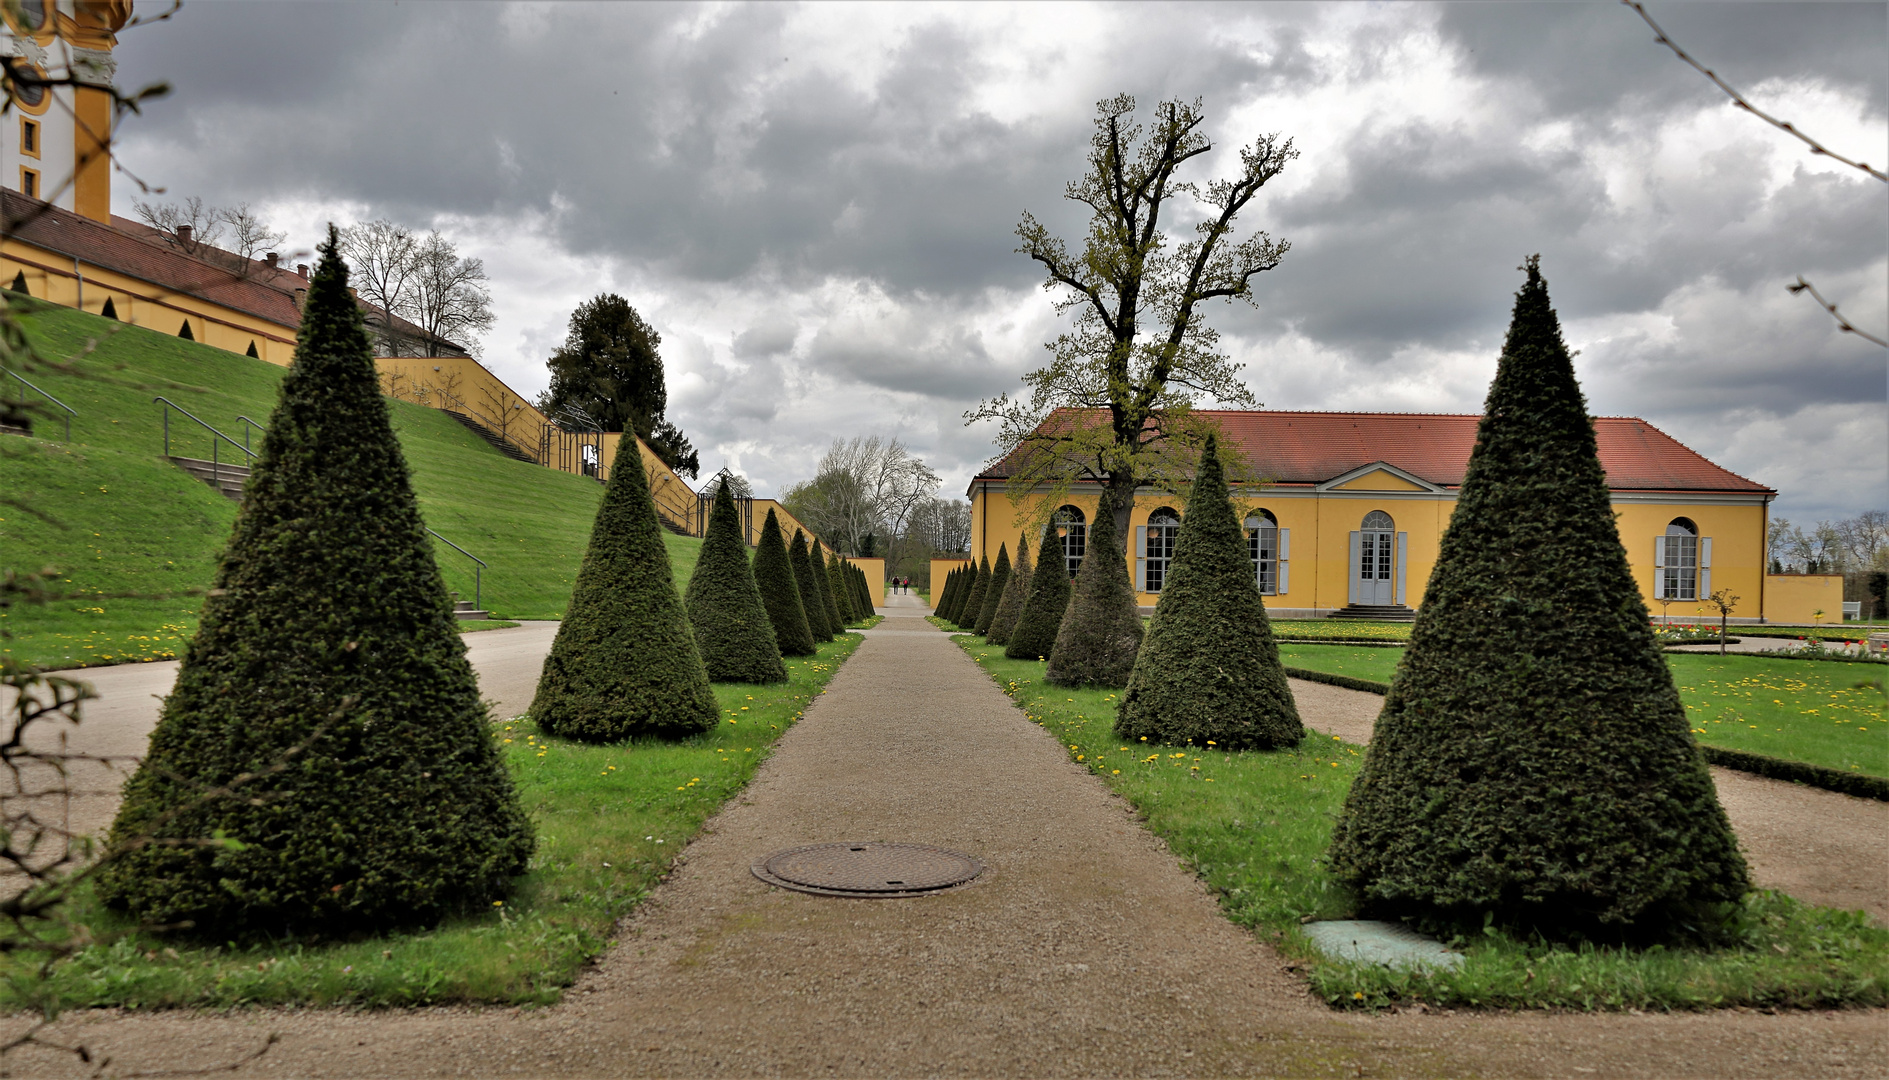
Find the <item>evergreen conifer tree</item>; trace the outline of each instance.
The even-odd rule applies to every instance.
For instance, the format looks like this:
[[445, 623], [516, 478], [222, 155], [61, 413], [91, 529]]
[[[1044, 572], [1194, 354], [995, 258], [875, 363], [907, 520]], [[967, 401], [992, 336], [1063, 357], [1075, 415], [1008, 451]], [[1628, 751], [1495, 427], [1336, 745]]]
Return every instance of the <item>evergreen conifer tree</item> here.
[[974, 630], [977, 616], [981, 610], [983, 602], [992, 574], [990, 557], [986, 555], [975, 565], [973, 581], [960, 608], [954, 621], [962, 630]]
[[939, 615], [948, 622], [955, 623], [955, 618], [974, 575], [974, 563], [970, 563], [952, 572], [953, 581], [947, 607], [940, 610]]
[[697, 562], [685, 594], [685, 604], [709, 678], [715, 682], [776, 683], [788, 678], [770, 619], [753, 572], [730, 484], [722, 483], [717, 491]]
[[833, 592], [827, 564], [824, 560], [822, 546], [816, 538], [810, 543], [810, 564], [814, 574], [816, 588], [820, 593], [833, 633], [837, 635], [844, 632], [848, 621], [844, 612], [840, 609], [838, 599]]
[[1018, 556], [1003, 590], [998, 607], [987, 632], [987, 643], [993, 645], [1006, 645], [1020, 615], [1031, 587], [1032, 567], [1028, 537], [1020, 539]]
[[943, 587], [937, 592], [933, 613], [940, 618], [946, 618], [950, 605], [954, 599], [959, 579], [959, 570], [952, 570], [947, 573]]
[[767, 512], [753, 557], [753, 573], [780, 651], [785, 656], [813, 656], [817, 650], [808, 615], [803, 604], [789, 553], [775, 512], [771, 507]]
[[841, 558], [835, 555], [825, 563], [826, 581], [830, 596], [836, 606], [842, 627], [849, 626], [859, 620], [851, 590], [847, 582]]
[[998, 559], [993, 566], [991, 578], [986, 587], [984, 598], [974, 624], [974, 631], [980, 635], [987, 634], [1011, 572], [1011, 566], [1006, 544], [1000, 544]]
[[1053, 685], [1121, 687], [1127, 684], [1143, 637], [1143, 627], [1122, 549], [1115, 530], [1113, 501], [1105, 489], [1087, 536], [1087, 550], [1073, 585], [1072, 601], [1062, 620], [1044, 676]]
[[857, 595], [860, 609], [865, 613], [863, 617], [870, 618], [875, 614], [870, 582], [864, 569], [849, 564]]
[[1447, 920], [1492, 918], [1545, 933], [1657, 938], [1683, 925], [1706, 929], [1748, 889], [1747, 870], [1698, 748], [1619, 538], [1593, 426], [1535, 258], [1530, 258], [1463, 484], [1404, 657], [1387, 696], [1361, 773], [1350, 792], [1330, 848], [1334, 870], [1369, 906]]
[[1220, 750], [1260, 750], [1297, 745], [1305, 735], [1273, 638], [1243, 528], [1234, 510], [1215, 438], [1206, 441], [1174, 552], [1155, 610], [1118, 707], [1115, 732], [1126, 741], [1144, 737], [1155, 743], [1204, 746], [1213, 741]]
[[824, 599], [817, 587], [809, 552], [809, 544], [805, 534], [797, 529], [789, 554], [807, 620], [816, 643], [831, 641], [837, 631], [828, 615]]
[[[141, 767], [126, 784], [111, 838], [118, 846], [153, 837], [104, 867], [98, 883], [105, 902], [154, 923], [188, 922], [217, 937], [366, 930], [396, 924], [425, 924], [455, 910], [484, 909], [524, 870], [535, 841], [488, 723], [380, 388], [365, 330], [332, 227], [308, 291], [295, 354], [247, 484], [244, 504]], [[200, 796], [245, 774], [280, 768], [225, 799]], [[197, 844], [219, 834], [240, 842], [241, 847]]]
[[1029, 591], [1006, 643], [1005, 657], [1012, 659], [1035, 660], [1046, 659], [1053, 650], [1057, 633], [1069, 604], [1071, 585], [1053, 519], [1046, 527], [1038, 548], [1038, 564], [1031, 578]]
[[530, 715], [546, 733], [587, 742], [613, 742], [641, 736], [684, 738], [713, 728], [720, 711], [683, 602], [675, 586], [646, 472], [632, 455], [610, 475], [568, 608], [543, 667]]

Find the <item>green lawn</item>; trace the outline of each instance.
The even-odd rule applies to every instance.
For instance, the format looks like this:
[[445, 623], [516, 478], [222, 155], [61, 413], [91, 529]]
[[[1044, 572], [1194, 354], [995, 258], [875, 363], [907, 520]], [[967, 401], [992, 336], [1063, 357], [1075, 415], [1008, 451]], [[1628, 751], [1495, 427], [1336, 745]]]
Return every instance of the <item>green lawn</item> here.
[[[1843, 770], [1889, 777], [1889, 715], [1884, 715], [1882, 694], [1856, 684], [1883, 674], [1881, 666], [1726, 655], [1669, 653], [1665, 656], [1680, 689], [1697, 737], [1704, 743]], [[1389, 683], [1403, 650], [1281, 642], [1281, 657], [1284, 665]]]
[[1322, 619], [1288, 620], [1278, 619], [1270, 621], [1275, 637], [1281, 640], [1304, 640], [1315, 641], [1341, 639], [1376, 641], [1405, 642], [1409, 640], [1413, 623], [1380, 622]]
[[[81, 953], [43, 986], [18, 969], [1, 969], [0, 1007], [224, 1007], [261, 1004], [401, 1006], [458, 1002], [537, 1004], [552, 1003], [612, 938], [614, 925], [659, 883], [705, 820], [747, 783], [782, 732], [794, 722], [863, 638], [852, 633], [820, 647], [816, 657], [786, 660], [791, 682], [778, 686], [715, 685], [726, 721], [713, 732], [680, 743], [642, 742], [598, 747], [543, 737], [522, 718], [494, 724], [524, 802], [538, 829], [538, 850], [512, 898], [486, 912], [449, 920], [435, 929], [340, 943], [199, 944], [140, 933]], [[123, 923], [82, 894], [73, 917], [109, 932]]]
[[[240, 414], [266, 424], [285, 369], [69, 309], [48, 307], [25, 316], [28, 329], [45, 355], [66, 358], [98, 342], [75, 366], [100, 380], [41, 373], [32, 379], [78, 411], [71, 444], [14, 437], [0, 438], [0, 487], [53, 521], [0, 506], [0, 569], [62, 569], [71, 599], [43, 608], [18, 610], [4, 625], [14, 636], [0, 647], [45, 668], [168, 658], [194, 632], [198, 600], [181, 594], [207, 587], [235, 516], [235, 505], [162, 459], [162, 415], [150, 398], [160, 393], [242, 442]], [[483, 574], [483, 604], [505, 618], [556, 618], [563, 611], [602, 491], [596, 481], [506, 459], [445, 414], [409, 403], [390, 402], [427, 525], [490, 564]], [[449, 588], [473, 599], [472, 563], [438, 542], [434, 545]], [[173, 414], [173, 455], [208, 457], [210, 436]], [[687, 581], [700, 541], [664, 534], [680, 581]], [[171, 594], [166, 599], [100, 594]]]
[[1635, 949], [1554, 946], [1517, 940], [1497, 930], [1456, 944], [1466, 955], [1460, 970], [1426, 976], [1325, 959], [1310, 948], [1300, 932], [1301, 921], [1355, 916], [1354, 900], [1326, 872], [1323, 861], [1335, 816], [1360, 766], [1362, 749], [1315, 735], [1289, 751], [1232, 753], [1119, 741], [1112, 732], [1116, 695], [1110, 691], [1051, 688], [1042, 683], [1043, 662], [1004, 660], [1002, 650], [955, 638], [1017, 703], [1027, 718], [1054, 733], [1072, 760], [1091, 770], [1139, 811], [1152, 829], [1213, 889], [1229, 919], [1266, 937], [1303, 968], [1314, 992], [1339, 1007], [1372, 1007], [1417, 1000], [1453, 1006], [1572, 1009], [1697, 1009], [1739, 1006], [1821, 1007], [1889, 1004], [1889, 930], [1871, 925], [1864, 914], [1812, 908], [1775, 893], [1754, 894], [1747, 903], [1747, 926], [1740, 946], [1715, 951], [1683, 948]]

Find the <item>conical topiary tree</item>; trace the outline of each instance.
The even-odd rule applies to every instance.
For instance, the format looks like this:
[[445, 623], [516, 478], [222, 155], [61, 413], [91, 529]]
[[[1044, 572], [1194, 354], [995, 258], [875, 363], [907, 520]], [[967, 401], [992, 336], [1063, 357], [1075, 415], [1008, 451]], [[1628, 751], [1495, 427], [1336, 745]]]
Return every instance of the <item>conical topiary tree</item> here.
[[974, 630], [977, 617], [981, 609], [993, 572], [989, 556], [985, 555], [975, 566], [974, 580], [954, 621], [962, 630]]
[[966, 571], [966, 582], [954, 608], [952, 619], [953, 623], [962, 628], [972, 617], [969, 613], [975, 610], [974, 604], [980, 599], [978, 588], [988, 571], [987, 559], [983, 565], [972, 559]]
[[809, 551], [809, 544], [805, 534], [797, 529], [789, 554], [806, 617], [816, 643], [832, 640], [837, 630], [832, 624], [823, 597], [817, 587]]
[[609, 478], [568, 608], [544, 664], [530, 714], [545, 733], [587, 742], [614, 742], [637, 737], [682, 738], [713, 728], [720, 712], [682, 600], [676, 590], [648, 480], [638, 456], [626, 454]]
[[1010, 561], [1006, 544], [1001, 544], [998, 558], [992, 569], [991, 579], [986, 586], [984, 598], [974, 624], [975, 633], [987, 634], [1011, 572]]
[[1061, 622], [1044, 676], [1054, 685], [1125, 687], [1143, 637], [1143, 627], [1124, 555], [1116, 534], [1112, 499], [1105, 491], [1088, 532], [1086, 553], [1073, 585], [1072, 601]]
[[1697, 746], [1617, 531], [1595, 433], [1536, 260], [1531, 258], [1460, 493], [1405, 653], [1333, 837], [1332, 867], [1369, 907], [1479, 922], [1488, 917], [1555, 936], [1568, 933], [1654, 937], [1685, 925], [1704, 929], [1748, 888], [1747, 870]]
[[948, 622], [955, 622], [955, 615], [961, 605], [965, 592], [969, 585], [974, 572], [974, 563], [952, 570], [950, 592], [945, 605], [938, 610], [939, 616]]
[[832, 589], [827, 564], [824, 559], [821, 545], [816, 538], [810, 545], [810, 564], [814, 574], [815, 582], [825, 608], [830, 626], [836, 636], [844, 632], [848, 621], [846, 615], [839, 606], [839, 601]]
[[849, 626], [860, 619], [839, 555], [826, 561], [825, 571], [829, 594], [837, 609], [841, 627]]
[[937, 602], [934, 607], [934, 615], [947, 619], [950, 606], [954, 601], [961, 579], [961, 570], [955, 569], [948, 572], [942, 589], [937, 596]]
[[876, 614], [871, 589], [871, 585], [866, 573], [862, 568], [849, 564], [860, 610], [864, 612], [864, 617], [869, 618]]
[[987, 632], [987, 643], [993, 645], [1006, 645], [1015, 626], [1031, 587], [1032, 565], [1027, 537], [1020, 539], [1018, 556], [1003, 590], [998, 606]]
[[1273, 639], [1243, 527], [1234, 510], [1214, 436], [1208, 436], [1180, 528], [1173, 559], [1118, 708], [1115, 731], [1121, 738], [1176, 745], [1215, 743], [1220, 750], [1270, 749], [1299, 744], [1305, 733]]
[[[525, 868], [534, 837], [494, 740], [419, 510], [332, 227], [307, 294], [296, 351], [245, 490], [245, 501], [143, 763], [125, 786], [110, 842], [125, 851], [102, 869], [98, 883], [105, 902], [150, 923], [193, 923], [216, 940], [260, 934], [340, 933], [433, 921], [452, 911], [487, 908]], [[225, 798], [203, 798], [203, 792], [276, 768]], [[227, 836], [242, 846], [204, 846], [212, 836]]]
[[1069, 604], [1071, 584], [1057, 535], [1055, 522], [1051, 521], [1046, 527], [1038, 549], [1038, 565], [1031, 578], [1029, 591], [1006, 643], [1005, 657], [1012, 659], [1037, 660], [1046, 659], [1053, 650], [1057, 633]]
[[786, 681], [787, 676], [773, 628], [752, 568], [730, 485], [723, 483], [717, 491], [695, 569], [685, 593], [685, 605], [709, 679], [719, 682], [773, 683]]
[[767, 616], [774, 631], [779, 649], [783, 656], [813, 656], [817, 651], [808, 615], [804, 607], [790, 557], [775, 511], [769, 508], [753, 556], [752, 568]]

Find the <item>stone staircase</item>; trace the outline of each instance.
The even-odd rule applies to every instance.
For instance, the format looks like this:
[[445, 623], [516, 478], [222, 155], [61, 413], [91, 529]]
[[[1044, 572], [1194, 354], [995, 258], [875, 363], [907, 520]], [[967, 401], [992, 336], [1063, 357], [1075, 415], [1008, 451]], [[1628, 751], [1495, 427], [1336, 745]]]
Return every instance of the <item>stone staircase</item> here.
[[489, 618], [489, 611], [476, 609], [473, 601], [455, 601], [454, 612], [456, 619], [464, 621], [484, 620]]
[[533, 465], [540, 464], [535, 457], [527, 453], [516, 444], [480, 422], [462, 413], [447, 410], [447, 414], [467, 428], [503, 455], [514, 460]]
[[1403, 604], [1385, 605], [1374, 605], [1352, 604], [1329, 614], [1331, 619], [1366, 621], [1399, 622], [1414, 622], [1416, 612]]
[[215, 463], [210, 460], [171, 456], [170, 461], [205, 483], [217, 488], [230, 500], [240, 502], [243, 496], [243, 486], [251, 470], [245, 465], [234, 465], [227, 462]]

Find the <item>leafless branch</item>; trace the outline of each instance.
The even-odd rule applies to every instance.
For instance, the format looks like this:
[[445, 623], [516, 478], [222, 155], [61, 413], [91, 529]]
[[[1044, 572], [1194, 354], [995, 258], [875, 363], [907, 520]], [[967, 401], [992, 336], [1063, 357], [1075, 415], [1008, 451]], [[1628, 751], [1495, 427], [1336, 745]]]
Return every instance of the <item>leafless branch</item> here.
[[1866, 162], [1856, 161], [1831, 150], [1789, 122], [1773, 116], [1757, 107], [1710, 69], [1702, 65], [1673, 40], [1655, 21], [1639, 0], [1620, 0], [1623, 4], [1635, 10], [1655, 33], [1657, 42], [1666, 46], [1680, 59], [1704, 75], [1715, 85], [1728, 95], [1736, 106], [1805, 143], [1813, 154], [1824, 156], [1864, 172], [1880, 181], [1889, 183], [1889, 174], [1870, 166]]
[[1860, 329], [1853, 325], [1840, 313], [1836, 304], [1825, 299], [1810, 282], [1800, 275], [1795, 283], [1788, 285], [1787, 289], [1793, 294], [1808, 292], [1816, 302], [1831, 314], [1843, 332], [1854, 334], [1881, 347], [1889, 348], [1889, 341]]

